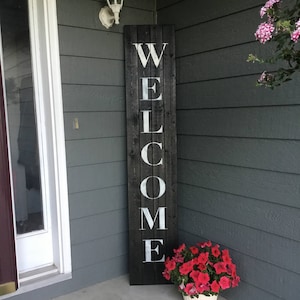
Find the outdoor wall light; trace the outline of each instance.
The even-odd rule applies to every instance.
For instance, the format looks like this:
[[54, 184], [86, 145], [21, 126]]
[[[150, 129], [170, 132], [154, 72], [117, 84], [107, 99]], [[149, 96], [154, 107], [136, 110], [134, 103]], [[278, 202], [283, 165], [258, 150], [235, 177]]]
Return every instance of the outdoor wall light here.
[[99, 13], [99, 18], [103, 26], [107, 28], [107, 29], [111, 27], [115, 21], [115, 24], [119, 24], [119, 18], [120, 12], [123, 6], [123, 0], [107, 0], [107, 2], [108, 6], [104, 6], [103, 9], [102, 7]]

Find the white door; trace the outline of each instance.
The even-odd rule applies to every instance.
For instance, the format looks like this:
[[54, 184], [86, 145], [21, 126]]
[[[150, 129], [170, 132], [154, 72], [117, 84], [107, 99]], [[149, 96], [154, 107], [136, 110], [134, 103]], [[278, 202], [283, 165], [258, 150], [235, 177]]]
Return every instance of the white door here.
[[28, 8], [27, 1], [1, 1], [0, 5], [1, 19], [1, 49], [3, 68], [3, 78], [9, 141], [11, 174], [15, 214], [15, 226], [17, 234], [17, 263], [19, 272], [22, 273], [53, 264], [52, 236], [49, 203], [46, 190], [47, 182], [43, 172], [44, 166], [45, 149], [43, 147], [43, 129], [41, 128], [43, 99], [37, 98], [36, 87], [34, 68], [30, 43]]

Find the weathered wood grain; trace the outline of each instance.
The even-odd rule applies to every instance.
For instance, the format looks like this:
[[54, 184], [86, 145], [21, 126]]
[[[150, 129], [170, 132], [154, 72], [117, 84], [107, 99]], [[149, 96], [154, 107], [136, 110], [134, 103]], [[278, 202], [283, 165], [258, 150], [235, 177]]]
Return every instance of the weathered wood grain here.
[[[176, 210], [176, 158], [177, 153], [176, 149], [175, 86], [175, 53], [174, 34], [172, 26], [154, 26], [126, 26], [125, 32], [126, 92], [127, 132], [128, 191], [129, 227], [129, 267], [131, 284], [152, 284], [166, 282], [161, 274], [164, 268], [163, 259], [166, 253], [170, 253], [175, 245], [177, 237]], [[160, 62], [156, 67], [151, 58], [145, 65], [142, 64], [133, 43], [155, 43], [157, 49], [163, 49], [163, 43], [168, 43]], [[160, 208], [165, 209], [164, 219], [167, 224], [166, 228], [161, 229], [156, 221], [153, 228], [141, 228], [141, 224], [144, 220], [144, 216], [141, 212], [141, 208], [147, 208], [153, 217]], [[160, 196], [161, 189], [156, 180], [151, 179], [146, 188], [146, 195], [142, 192], [140, 185], [142, 181], [153, 176], [163, 181], [167, 190]], [[162, 144], [161, 148], [151, 146], [147, 154], [150, 159], [150, 166], [141, 158], [141, 151], [145, 145], [153, 142]], [[161, 249], [156, 254], [152, 251], [146, 251], [145, 240], [151, 240], [155, 243], [158, 238], [164, 242], [157, 246]], [[145, 95], [142, 78], [155, 78], [156, 90], [150, 89], [144, 84], [149, 95]], [[143, 111], [151, 111], [149, 130], [145, 127]], [[151, 260], [146, 256], [150, 252]], [[162, 100], [154, 100], [160, 96]], [[155, 132], [162, 127], [161, 132]], [[163, 162], [155, 166], [159, 161]], [[150, 52], [148, 48], [146, 55]]]

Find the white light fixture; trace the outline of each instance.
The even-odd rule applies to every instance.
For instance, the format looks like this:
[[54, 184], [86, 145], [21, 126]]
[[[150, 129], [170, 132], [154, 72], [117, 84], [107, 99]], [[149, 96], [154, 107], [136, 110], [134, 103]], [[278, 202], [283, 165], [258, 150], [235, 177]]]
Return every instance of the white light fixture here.
[[115, 21], [115, 24], [119, 24], [119, 18], [120, 12], [123, 6], [123, 0], [107, 0], [107, 4], [109, 5], [102, 8], [101, 9], [99, 13], [99, 18], [103, 26], [105, 26], [107, 29], [111, 27]]

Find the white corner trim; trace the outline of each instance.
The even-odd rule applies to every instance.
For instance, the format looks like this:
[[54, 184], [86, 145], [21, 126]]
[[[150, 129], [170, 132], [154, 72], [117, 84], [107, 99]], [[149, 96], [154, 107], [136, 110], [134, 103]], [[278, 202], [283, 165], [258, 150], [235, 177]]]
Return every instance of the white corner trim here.
[[69, 273], [72, 271], [71, 264], [71, 249], [69, 215], [68, 190], [67, 178], [66, 161], [65, 136], [64, 125], [62, 91], [61, 82], [60, 59], [59, 47], [58, 26], [56, 4], [56, 0], [43, 0], [44, 4], [46, 24], [46, 28], [48, 32], [47, 45], [49, 56], [50, 65], [49, 67], [51, 79], [50, 82], [50, 92], [53, 115], [52, 123], [54, 136], [56, 137], [56, 142], [54, 146], [55, 161], [56, 185], [57, 197], [59, 200], [59, 204], [57, 207], [57, 219], [59, 230], [60, 260], [63, 262], [60, 266], [60, 273]]

